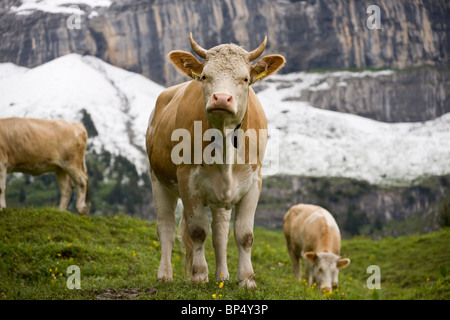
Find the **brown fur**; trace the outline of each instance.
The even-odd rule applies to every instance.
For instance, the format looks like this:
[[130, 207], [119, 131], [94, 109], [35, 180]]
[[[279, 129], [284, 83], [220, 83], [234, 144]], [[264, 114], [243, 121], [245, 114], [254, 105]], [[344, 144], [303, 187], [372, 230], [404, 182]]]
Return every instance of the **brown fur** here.
[[[209, 205], [222, 209], [231, 215], [231, 207], [236, 205], [235, 231], [236, 239], [240, 252], [238, 278], [242, 285], [251, 288], [256, 288], [253, 278], [248, 278], [254, 273], [249, 259], [253, 238], [253, 218], [261, 187], [261, 169], [264, 150], [257, 151], [261, 145], [264, 149], [267, 141], [266, 130], [260, 133], [260, 129], [267, 129], [266, 116], [254, 92], [248, 85], [276, 72], [285, 62], [283, 57], [274, 55], [260, 59], [254, 67], [250, 64], [249, 55], [244, 49], [232, 44], [225, 44], [206, 50], [200, 49], [204, 61], [200, 62], [189, 52], [174, 51], [169, 54], [169, 58], [177, 69], [194, 80], [168, 88], [158, 97], [146, 135], [146, 145], [149, 158], [153, 189], [159, 196], [154, 198], [157, 209], [158, 224], [164, 224], [165, 232], [161, 231], [161, 261], [158, 271], [158, 279], [172, 279], [172, 270], [170, 259], [174, 234], [173, 212], [169, 212], [178, 197], [182, 198], [184, 210], [180, 224], [182, 240], [186, 248], [185, 266], [193, 282], [208, 281], [207, 265], [204, 259], [204, 242], [209, 232], [208, 219], [203, 207]], [[256, 132], [257, 153], [256, 158], [250, 158], [250, 138], [245, 140], [245, 145], [240, 141], [239, 148], [245, 147], [245, 164], [232, 163], [190, 164], [183, 163], [176, 165], [171, 159], [172, 151], [179, 141], [171, 141], [172, 133], [178, 129], [184, 129], [191, 134], [191, 161], [195, 163], [194, 154], [195, 140], [194, 130], [196, 121], [202, 123], [202, 137], [206, 130], [213, 128], [223, 133], [230, 129], [239, 128], [245, 133]], [[224, 277], [228, 278], [226, 263], [226, 245], [222, 240], [227, 239], [226, 231], [229, 226], [229, 220], [213, 233], [213, 242], [219, 246], [219, 261], [225, 262], [216, 267], [216, 277], [221, 274], [217, 268], [225, 272]], [[229, 94], [231, 103], [226, 115], [220, 114], [224, 109], [214, 109], [216, 94]], [[212, 141], [202, 141], [202, 152]], [[226, 148], [222, 148], [223, 153], [227, 152]], [[195, 258], [195, 265], [191, 266]]]
[[[171, 161], [171, 151], [178, 141], [171, 141], [172, 132], [176, 129], [181, 128], [187, 129], [193, 137], [194, 131], [194, 121], [202, 121], [202, 135], [206, 130], [211, 128], [211, 125], [207, 119], [204, 109], [202, 86], [198, 81], [191, 81], [176, 86], [170, 87], [161, 94], [157, 100], [154, 115], [149, 127], [152, 127], [151, 135], [147, 129], [146, 141], [147, 151], [149, 156], [150, 166], [159, 180], [168, 183], [177, 183], [177, 166]], [[248, 108], [241, 127], [245, 131], [248, 129], [255, 129], [259, 140], [259, 129], [267, 129], [267, 121], [263, 109], [252, 88], [250, 88], [249, 97]], [[211, 142], [203, 141], [203, 149]], [[189, 101], [189, 107], [185, 107], [185, 101]], [[246, 152], [246, 161], [248, 162], [249, 152]], [[253, 166], [261, 166], [258, 156], [258, 163]], [[246, 151], [248, 151], [248, 140], [247, 142]], [[193, 164], [189, 166], [199, 166]]]
[[38, 175], [50, 172], [56, 172], [61, 191], [60, 208], [66, 210], [68, 199], [63, 200], [63, 196], [70, 198], [73, 185], [77, 187], [78, 194], [77, 209], [81, 214], [87, 214], [89, 209], [88, 199], [89, 193], [87, 170], [84, 156], [87, 143], [87, 131], [81, 123], [62, 120], [29, 119], [17, 118], [0, 119], [0, 171], [8, 172], [22, 172], [27, 174]]
[[317, 218], [313, 223], [308, 225], [308, 228], [302, 228], [309, 217], [318, 210], [326, 210], [318, 206], [301, 204], [292, 207], [285, 216], [283, 222], [283, 226], [288, 248], [294, 251], [295, 255], [299, 257], [304, 253], [309, 251], [320, 252], [330, 252], [339, 255], [341, 241], [339, 229], [328, 227], [326, 219], [322, 217]]
[[[171, 141], [171, 136], [173, 131], [178, 128], [183, 128], [188, 130], [193, 137], [194, 129], [194, 121], [202, 121], [202, 134], [211, 127], [204, 110], [202, 84], [195, 80], [168, 88], [158, 97], [155, 108], [154, 115], [149, 127], [152, 127], [152, 133], [147, 129], [146, 141], [147, 151], [149, 156], [150, 166], [158, 179], [163, 182], [169, 185], [175, 183], [179, 185], [180, 193], [188, 192], [188, 174], [184, 175], [185, 181], [178, 181], [177, 172], [184, 170], [188, 171], [193, 167], [200, 166], [195, 164], [176, 166], [171, 159], [171, 152], [173, 148], [178, 142]], [[267, 129], [267, 120], [261, 105], [252, 88], [250, 88], [249, 97], [248, 108], [241, 128], [245, 131], [249, 128], [255, 129], [259, 138], [259, 129]], [[192, 241], [184, 222], [189, 211], [185, 210], [183, 213], [183, 223], [180, 223], [180, 230], [181, 238], [186, 250], [185, 261], [186, 263], [185, 268], [187, 273], [191, 273], [192, 255], [193, 246]], [[249, 148], [247, 139], [246, 144], [246, 161], [248, 164], [249, 158]], [[258, 156], [258, 163], [252, 165], [255, 168], [262, 165]], [[183, 102], [183, 101], [191, 101], [188, 109]], [[184, 207], [189, 208], [196, 205], [196, 203], [192, 203]], [[203, 144], [203, 149], [210, 143], [206, 140]], [[199, 201], [193, 197], [187, 201]]]

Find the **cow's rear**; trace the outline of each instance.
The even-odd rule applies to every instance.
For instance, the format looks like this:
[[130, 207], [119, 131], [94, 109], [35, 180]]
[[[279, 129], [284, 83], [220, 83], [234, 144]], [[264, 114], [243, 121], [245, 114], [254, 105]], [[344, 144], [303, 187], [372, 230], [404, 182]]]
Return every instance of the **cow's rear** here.
[[81, 123], [62, 120], [28, 119], [18, 118], [0, 119], [0, 209], [6, 207], [5, 193], [6, 185], [6, 174], [12, 172], [21, 172], [26, 174], [39, 175], [53, 171], [57, 177], [61, 195], [59, 207], [63, 210], [67, 209], [74, 186], [77, 190], [77, 197], [76, 208], [80, 214], [87, 214], [89, 210], [89, 194], [88, 177], [85, 159], [85, 151], [87, 143], [87, 131]]

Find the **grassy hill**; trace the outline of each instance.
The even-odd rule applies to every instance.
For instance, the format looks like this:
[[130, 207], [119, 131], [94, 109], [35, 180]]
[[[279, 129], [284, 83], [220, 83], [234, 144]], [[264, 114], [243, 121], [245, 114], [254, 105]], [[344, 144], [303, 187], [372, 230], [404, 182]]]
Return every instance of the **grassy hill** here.
[[[240, 288], [236, 282], [237, 248], [231, 234], [228, 251], [228, 263], [231, 279], [223, 284], [214, 280], [214, 256], [210, 234], [206, 246], [207, 259], [210, 273], [210, 283], [192, 285], [184, 275], [182, 249], [177, 239], [172, 257], [174, 268], [174, 281], [170, 284], [157, 282], [156, 277], [160, 254], [160, 245], [156, 232], [156, 223], [134, 218], [124, 214], [85, 217], [52, 208], [38, 208], [18, 209], [8, 208], [0, 213], [0, 299], [204, 299], [208, 300], [247, 299], [269, 299], [273, 300], [314, 299], [450, 299], [450, 228], [423, 235], [417, 235], [395, 238], [387, 238], [377, 241], [362, 237], [343, 241], [341, 253], [352, 260], [351, 265], [340, 273], [340, 288], [330, 294], [326, 294], [293, 279], [293, 275], [282, 231], [256, 228], [252, 259], [258, 286], [257, 291], [248, 291]], [[381, 290], [371, 290], [366, 287], [366, 280], [371, 275], [365, 272], [370, 265], [378, 265], [381, 270]], [[66, 269], [71, 265], [79, 266], [81, 273], [81, 289], [68, 290], [66, 284], [69, 275]]]

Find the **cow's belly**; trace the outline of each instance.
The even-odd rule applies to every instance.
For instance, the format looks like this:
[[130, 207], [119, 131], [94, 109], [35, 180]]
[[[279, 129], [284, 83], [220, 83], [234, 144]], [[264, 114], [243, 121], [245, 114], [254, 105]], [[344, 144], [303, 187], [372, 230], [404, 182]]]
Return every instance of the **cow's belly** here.
[[259, 169], [253, 170], [251, 165], [234, 165], [227, 168], [220, 166], [199, 166], [193, 170], [191, 177], [192, 185], [194, 192], [198, 194], [203, 202], [203, 206], [212, 205], [229, 209], [234, 205], [239, 202], [252, 186], [259, 181]]
[[21, 164], [11, 164], [7, 166], [7, 171], [8, 173], [17, 172], [34, 175], [35, 176], [50, 172], [55, 172], [58, 168], [59, 167], [53, 164], [37, 164], [23, 163]]

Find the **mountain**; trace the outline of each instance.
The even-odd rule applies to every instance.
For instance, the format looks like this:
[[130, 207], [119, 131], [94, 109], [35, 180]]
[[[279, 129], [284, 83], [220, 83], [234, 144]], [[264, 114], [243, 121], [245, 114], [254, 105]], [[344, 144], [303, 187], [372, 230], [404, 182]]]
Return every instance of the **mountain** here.
[[[69, 53], [76, 53], [95, 56], [116, 66], [139, 73], [162, 85], [170, 85], [180, 82], [183, 78], [166, 62], [166, 54], [172, 50], [190, 50], [188, 36], [191, 31], [198, 43], [207, 48], [223, 43], [232, 42], [241, 45], [248, 50], [255, 48], [267, 34], [268, 38], [267, 54], [278, 53], [286, 56], [287, 62], [283, 72], [288, 73], [323, 68], [404, 68], [423, 65], [448, 66], [450, 59], [450, 25], [447, 20], [450, 15], [450, 2], [446, 0], [391, 0], [387, 1], [327, 0], [290, 1], [254, 0], [233, 1], [209, 0], [182, 1], [178, 0], [26, 0], [9, 0], [0, 3], [0, 62], [12, 62], [21, 66], [34, 67]], [[375, 3], [380, 9], [380, 29], [368, 29], [366, 23], [371, 16], [366, 10]], [[67, 22], [74, 22], [73, 18], [79, 18], [79, 28], [67, 28]]]
[[[328, 208], [336, 217], [345, 234], [382, 234], [398, 235], [406, 232], [425, 232], [450, 224], [449, 113], [450, 109], [450, 23], [450, 2], [443, 0], [382, 0], [377, 2], [349, 0], [245, 0], [241, 1], [227, 0], [9, 0], [0, 2], [0, 116], [49, 117], [81, 120], [87, 125], [90, 135], [87, 159], [92, 185], [94, 214], [126, 212], [154, 219], [155, 214], [148, 175], [148, 161], [145, 155], [144, 136], [149, 116], [158, 95], [165, 87], [185, 80], [165, 58], [171, 50], [191, 50], [188, 39], [189, 31], [205, 49], [226, 42], [236, 43], [248, 50], [255, 48], [267, 34], [268, 42], [265, 54], [280, 53], [288, 59], [280, 74], [254, 86], [268, 116], [270, 142], [263, 170], [265, 178], [255, 224], [278, 228], [289, 205], [301, 202], [312, 202]], [[57, 191], [45, 198], [46, 190], [55, 190], [56, 183], [49, 175], [34, 179], [27, 176], [18, 181], [10, 174], [8, 184], [9, 203], [47, 205], [57, 203]], [[380, 8], [380, 29], [370, 29], [365, 25], [372, 14], [366, 10], [373, 4]]]
[[82, 110], [86, 110], [95, 125], [98, 135], [89, 139], [90, 143], [98, 153], [103, 149], [113, 154], [126, 156], [137, 168], [139, 172], [148, 171], [148, 161], [145, 157], [145, 134], [149, 117], [159, 94], [164, 88], [142, 76], [110, 65], [95, 57], [69, 54], [37, 67], [30, 69], [16, 66], [10, 63], [0, 64], [0, 117], [10, 117], [15, 116], [22, 117], [55, 118], [74, 120], [82, 120]]
[[[320, 109], [312, 107], [310, 103], [302, 99], [304, 92], [325, 92], [331, 88], [328, 82], [340, 77], [339, 86], [345, 86], [347, 82], [372, 83], [374, 78], [394, 76], [395, 71], [387, 70], [383, 71], [312, 73], [294, 73], [286, 75], [275, 75], [257, 87], [258, 95], [266, 111], [270, 128], [279, 129], [279, 149], [280, 169], [278, 173], [284, 174], [320, 177], [344, 177], [367, 181], [374, 184], [407, 185], [418, 177], [432, 175], [443, 175], [450, 172], [450, 112], [432, 120], [417, 122], [387, 123], [352, 114]], [[366, 97], [370, 102], [379, 92], [375, 91]]]
[[[425, 122], [402, 123], [386, 123], [351, 114], [319, 109], [304, 101], [297, 101], [291, 96], [302, 96], [304, 91], [326, 90], [326, 80], [343, 75], [338, 72], [326, 73], [295, 73], [284, 75], [275, 75], [255, 88], [268, 117], [270, 139], [264, 170], [265, 175], [282, 174], [321, 177], [344, 177], [367, 181], [374, 184], [407, 185], [419, 177], [450, 174], [450, 113]], [[28, 117], [74, 119], [81, 120], [84, 109], [90, 116], [99, 135], [90, 138], [90, 142], [96, 151], [106, 150], [115, 155], [122, 155], [135, 165], [140, 173], [148, 171], [148, 162], [145, 151], [145, 134], [149, 116], [163, 87], [140, 75], [113, 66], [95, 57], [70, 54], [29, 70], [9, 63], [0, 64], [0, 117]], [[368, 81], [374, 78], [392, 75], [394, 71], [345, 72], [347, 82], [357, 78], [359, 82]]]

